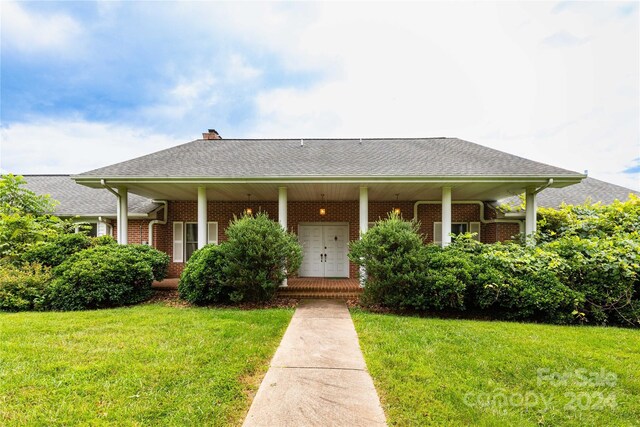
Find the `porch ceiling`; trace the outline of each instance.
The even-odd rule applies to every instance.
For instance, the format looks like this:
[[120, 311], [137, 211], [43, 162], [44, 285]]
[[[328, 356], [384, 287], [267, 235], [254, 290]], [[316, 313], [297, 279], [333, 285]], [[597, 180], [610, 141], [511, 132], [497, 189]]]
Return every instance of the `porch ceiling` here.
[[[320, 201], [323, 193], [325, 201], [348, 201], [359, 200], [359, 186], [369, 187], [369, 201], [395, 200], [397, 193], [399, 201], [440, 200], [442, 185], [452, 186], [453, 200], [477, 200], [492, 201], [523, 193], [528, 186], [539, 186], [545, 184], [543, 180], [522, 182], [472, 182], [444, 184], [440, 183], [397, 182], [345, 183], [260, 183], [256, 182], [234, 183], [209, 183], [205, 184], [189, 183], [166, 183], [134, 182], [124, 183], [132, 193], [153, 199], [168, 200], [197, 200], [197, 189], [199, 185], [207, 185], [207, 200], [246, 201], [250, 193], [252, 201], [278, 201], [278, 186], [287, 186], [288, 201]], [[564, 186], [570, 183], [557, 183], [553, 186]], [[110, 186], [118, 186], [110, 182]]]

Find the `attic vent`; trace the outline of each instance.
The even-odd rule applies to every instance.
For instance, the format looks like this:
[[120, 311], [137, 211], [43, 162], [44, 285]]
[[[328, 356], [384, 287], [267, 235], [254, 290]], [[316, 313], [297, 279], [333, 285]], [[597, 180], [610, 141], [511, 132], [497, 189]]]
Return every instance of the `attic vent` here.
[[208, 129], [208, 132], [203, 133], [202, 135], [204, 140], [217, 140], [222, 139], [221, 137], [215, 129]]

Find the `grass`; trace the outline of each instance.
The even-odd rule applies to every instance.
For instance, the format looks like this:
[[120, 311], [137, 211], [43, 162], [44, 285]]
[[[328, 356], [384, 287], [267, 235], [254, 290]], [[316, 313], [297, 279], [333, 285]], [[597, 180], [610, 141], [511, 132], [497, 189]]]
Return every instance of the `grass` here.
[[292, 315], [293, 310], [279, 309], [241, 311], [232, 309], [177, 308], [148, 304], [127, 308], [84, 312], [0, 314], [0, 425], [219, 425], [240, 424], [248, 408], [250, 393], [256, 389]]
[[475, 425], [486, 426], [507, 425], [530, 426], [538, 425], [571, 426], [597, 425], [625, 426], [640, 425], [640, 331], [616, 328], [559, 326], [515, 323], [406, 317], [376, 314], [355, 310], [352, 315], [367, 364], [381, 398], [390, 425]]

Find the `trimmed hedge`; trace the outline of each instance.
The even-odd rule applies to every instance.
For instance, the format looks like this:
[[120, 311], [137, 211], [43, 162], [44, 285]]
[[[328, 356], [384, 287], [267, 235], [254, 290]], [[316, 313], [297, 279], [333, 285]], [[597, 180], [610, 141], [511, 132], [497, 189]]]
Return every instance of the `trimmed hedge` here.
[[33, 246], [26, 251], [22, 257], [23, 261], [30, 263], [36, 262], [49, 267], [54, 267], [60, 264], [71, 255], [82, 250], [87, 249], [92, 246], [92, 240], [85, 233], [73, 233], [69, 234], [62, 234], [50, 240]]
[[43, 308], [55, 310], [78, 310], [114, 307], [141, 302], [150, 296], [153, 279], [153, 271], [148, 259], [137, 250], [124, 245], [108, 245], [91, 248], [77, 253], [54, 269], [55, 278], [46, 291], [43, 303]]
[[205, 247], [194, 252], [188, 262], [180, 278], [178, 289], [181, 298], [193, 304], [209, 304], [229, 301], [230, 288], [226, 284], [226, 280], [224, 269], [226, 264], [224, 251], [222, 246], [210, 245], [206, 245]]
[[[170, 258], [166, 253], [155, 249], [147, 245], [133, 244], [121, 246], [134, 252], [149, 264], [152, 270], [154, 280], [160, 281], [167, 277]], [[107, 246], [112, 243], [105, 242]]]

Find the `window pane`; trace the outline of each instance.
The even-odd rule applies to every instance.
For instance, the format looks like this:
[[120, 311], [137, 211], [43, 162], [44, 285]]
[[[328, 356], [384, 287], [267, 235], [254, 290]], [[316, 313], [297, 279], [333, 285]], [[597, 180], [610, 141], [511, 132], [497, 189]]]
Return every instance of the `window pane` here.
[[197, 242], [197, 224], [186, 224], [186, 242]]
[[186, 247], [185, 260], [189, 260], [189, 259], [193, 253], [194, 252], [197, 250], [197, 243], [186, 243]]
[[453, 234], [462, 234], [467, 232], [467, 225], [466, 223], [464, 224], [452, 224], [452, 228], [451, 229]]

